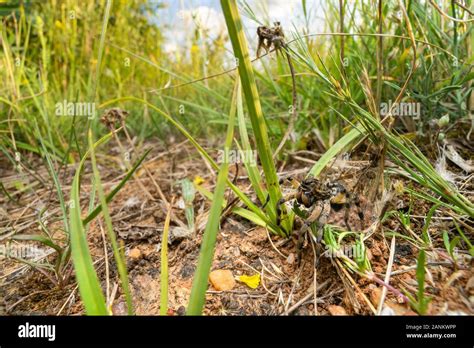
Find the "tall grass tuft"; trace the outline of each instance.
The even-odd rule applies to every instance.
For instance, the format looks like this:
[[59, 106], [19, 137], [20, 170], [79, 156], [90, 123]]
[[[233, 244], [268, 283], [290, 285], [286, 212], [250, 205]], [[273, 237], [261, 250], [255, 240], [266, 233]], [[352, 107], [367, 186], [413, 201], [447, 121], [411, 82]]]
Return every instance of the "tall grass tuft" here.
[[[70, 228], [72, 257], [80, 294], [85, 307], [87, 315], [106, 315], [108, 314], [104, 296], [96, 272], [95, 272], [81, 216], [80, 191], [80, 178], [82, 169], [90, 151], [87, 152], [80, 162], [73, 180], [71, 192], [70, 213]], [[113, 134], [108, 134], [92, 145], [96, 147], [110, 139]]]
[[109, 240], [112, 246], [114, 257], [116, 263], [127, 305], [128, 313], [130, 315], [134, 314], [132, 299], [128, 278], [128, 274], [126, 266], [126, 262], [124, 252], [120, 250], [115, 233], [113, 229], [112, 222], [108, 207], [106, 198], [97, 166], [92, 136], [92, 132], [90, 129], [89, 134], [89, 145], [91, 152], [92, 165], [95, 183], [98, 193], [99, 200], [102, 208], [102, 211], [106, 225], [107, 232]]
[[[109, 133], [93, 144], [91, 132], [90, 131], [89, 136], [90, 147], [81, 160], [76, 170], [72, 184], [71, 195], [71, 200], [69, 203], [69, 217], [70, 245], [74, 267], [81, 297], [84, 303], [85, 308], [87, 315], [104, 315], [108, 314], [104, 296], [96, 273], [88, 245], [85, 227], [96, 217], [102, 212], [106, 223], [108, 235], [111, 242], [114, 255], [126, 300], [129, 314], [133, 314], [133, 305], [129, 285], [124, 252], [119, 247], [113, 229], [110, 216], [107, 205], [115, 195], [125, 184], [132, 176], [149, 151], [144, 154], [130, 170], [117, 186], [107, 195], [103, 191], [97, 167], [94, 149], [112, 139], [113, 133]], [[85, 163], [90, 154], [91, 155], [95, 183], [93, 187], [97, 188], [100, 202], [100, 205], [90, 212], [87, 218], [81, 219], [80, 189], [81, 173]], [[90, 197], [96, 197], [92, 192]]]
[[266, 124], [261, 107], [259, 95], [256, 84], [252, 65], [250, 59], [247, 41], [243, 30], [242, 23], [236, 2], [235, 0], [221, 0], [221, 5], [226, 22], [229, 35], [232, 45], [247, 106], [259, 156], [265, 176], [266, 184], [269, 194], [269, 202], [267, 210], [272, 221], [276, 221], [276, 213], [275, 208], [281, 196], [281, 192], [274, 162], [273, 161], [271, 148]]

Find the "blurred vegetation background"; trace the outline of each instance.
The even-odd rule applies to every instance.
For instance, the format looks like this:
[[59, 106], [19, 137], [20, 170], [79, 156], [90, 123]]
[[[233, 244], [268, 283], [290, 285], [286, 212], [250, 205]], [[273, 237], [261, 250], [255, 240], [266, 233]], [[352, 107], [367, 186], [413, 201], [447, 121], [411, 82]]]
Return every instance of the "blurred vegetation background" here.
[[[179, 29], [187, 32], [189, 45], [183, 45], [172, 52], [166, 52], [165, 29], [173, 33], [173, 25], [180, 26], [181, 22], [160, 25], [160, 16], [166, 16], [166, 2], [114, 1], [107, 16], [106, 1], [52, 0], [18, 2], [12, 13], [3, 3], [0, 60], [0, 73], [3, 83], [0, 88], [0, 131], [4, 151], [10, 152], [17, 149], [35, 150], [39, 146], [33, 125], [36, 121], [49, 150], [60, 157], [69, 146], [88, 147], [84, 135], [90, 122], [84, 118], [61, 117], [55, 116], [55, 105], [64, 100], [71, 102], [96, 102], [97, 106], [110, 99], [126, 96], [134, 96], [145, 99], [173, 115], [197, 137], [221, 137], [226, 126], [234, 72], [175, 88], [163, 89], [219, 73], [233, 66], [227, 32], [211, 32], [201, 25], [197, 14], [192, 19], [196, 25]], [[383, 21], [378, 20], [378, 1], [326, 1], [318, 11], [324, 15], [327, 27], [320, 32], [349, 33], [354, 35], [310, 35], [308, 24], [312, 19], [308, 1], [296, 1], [308, 22], [286, 27], [287, 41], [291, 41], [296, 31], [302, 36], [313, 58], [319, 57], [331, 74], [346, 79], [353, 98], [366, 109], [370, 109], [361, 87], [360, 80], [366, 78], [376, 103], [394, 101], [410, 72], [413, 56], [409, 34], [398, 1], [382, 2]], [[406, 1], [407, 12], [417, 44], [417, 67], [409, 81], [403, 101], [421, 103], [421, 119], [399, 118], [396, 125], [402, 132], [422, 136], [430, 129], [430, 122], [448, 114], [451, 120], [468, 119], [473, 107], [472, 89], [473, 37], [471, 22], [449, 20], [428, 1]], [[324, 151], [343, 135], [347, 125], [337, 117], [335, 110], [345, 113], [348, 108], [323, 87], [320, 79], [310, 73], [305, 65], [296, 62], [299, 114], [292, 143], [287, 146]], [[285, 59], [268, 56], [253, 64], [257, 69], [257, 82], [267, 125], [275, 148], [285, 131], [289, 120], [288, 107], [291, 103], [291, 77]], [[124, 105], [131, 115], [127, 120], [128, 129], [141, 140], [151, 137], [163, 140], [176, 131], [145, 106], [134, 104]], [[469, 16], [470, 0], [461, 5], [453, 0], [436, 2], [448, 15], [457, 19]], [[253, 2], [239, 2], [247, 23], [270, 23], [280, 18], [257, 17], [251, 9], [260, 6]], [[77, 139], [72, 145], [68, 141], [73, 128]], [[248, 41], [256, 42], [255, 33], [247, 31]], [[369, 35], [383, 33], [383, 38]], [[292, 18], [285, 18], [285, 23], [291, 23]], [[102, 40], [105, 19], [107, 24]]]

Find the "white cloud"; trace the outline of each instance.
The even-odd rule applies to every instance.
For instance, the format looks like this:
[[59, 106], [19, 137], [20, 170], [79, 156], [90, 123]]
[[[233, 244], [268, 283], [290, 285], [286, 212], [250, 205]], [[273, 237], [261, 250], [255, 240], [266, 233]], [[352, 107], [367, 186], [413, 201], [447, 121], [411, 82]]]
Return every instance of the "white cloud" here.
[[181, 20], [184, 27], [189, 30], [194, 30], [196, 27], [215, 36], [219, 35], [223, 31], [225, 30], [225, 22], [222, 13], [218, 12], [213, 8], [206, 6], [200, 6], [193, 9], [185, 10], [181, 10], [177, 13], [178, 19]]
[[295, 17], [296, 11], [300, 9], [301, 5], [300, 1], [276, 0], [268, 0], [268, 13], [271, 21], [280, 21], [282, 24]]
[[[183, 8], [173, 14], [172, 27], [168, 29], [164, 46], [164, 51], [173, 54], [180, 52], [187, 51], [190, 47], [196, 28], [201, 29], [204, 37], [210, 39], [216, 38], [227, 31], [225, 21], [219, 6], [212, 7], [203, 5], [195, 7]], [[294, 29], [294, 24], [300, 32], [305, 25], [301, 0], [246, 0], [254, 12], [257, 18], [264, 22], [269, 21], [271, 26], [275, 21], [280, 21], [288, 39], [291, 39], [291, 33]], [[308, 2], [308, 11], [310, 12], [309, 29], [310, 32], [320, 32], [324, 31], [324, 11], [322, 7], [323, 0], [313, 0]], [[258, 24], [241, 14], [243, 18], [244, 31], [246, 32], [250, 47], [251, 54], [255, 54], [256, 38], [256, 31]], [[225, 46], [231, 52], [230, 44]]]
[[195, 8], [179, 10], [175, 15], [175, 19], [172, 26], [166, 36], [167, 40], [163, 47], [165, 52], [173, 54], [183, 49], [188, 50], [196, 29], [200, 29], [204, 38], [212, 39], [217, 37], [221, 34], [226, 31], [225, 21], [222, 13], [213, 8], [206, 6], [200, 6]]

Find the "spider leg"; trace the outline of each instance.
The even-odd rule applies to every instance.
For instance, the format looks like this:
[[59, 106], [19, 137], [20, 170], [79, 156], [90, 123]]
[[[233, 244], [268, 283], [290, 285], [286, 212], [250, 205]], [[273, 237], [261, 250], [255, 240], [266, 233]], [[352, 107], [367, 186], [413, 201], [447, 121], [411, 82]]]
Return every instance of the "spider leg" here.
[[318, 223], [318, 228], [316, 237], [318, 243], [322, 240], [323, 236], [323, 228], [326, 223], [328, 218], [331, 211], [331, 206], [329, 198], [328, 200], [320, 201], [319, 203], [321, 207], [321, 210], [319, 215], [317, 219]]
[[258, 44], [256, 54], [257, 58], [261, 57], [260, 56], [261, 49], [264, 45], [263, 38], [260, 36], [258, 36]]
[[349, 224], [349, 219], [350, 207], [350, 203], [348, 202], [344, 204], [344, 221], [345, 225], [348, 230], [348, 231], [352, 231], [352, 230]]
[[300, 266], [302, 257], [301, 258], [303, 246], [307, 230], [305, 225], [304, 225], [297, 234], [296, 253], [296, 262], [298, 267]]
[[257, 28], [258, 44], [256, 54], [258, 59], [260, 56], [261, 48], [263, 47], [267, 51], [265, 40], [265, 36], [264, 35], [267, 28], [263, 26]]
[[352, 202], [356, 206], [359, 219], [361, 227], [361, 231], [363, 228], [364, 214], [361, 206], [359, 198], [356, 196], [352, 196], [348, 202], [344, 205], [345, 210], [344, 219], [345, 224], [349, 231], [351, 231], [351, 228], [349, 224], [349, 212], [351, 204]]
[[[320, 218], [320, 216], [323, 212], [323, 204], [322, 206], [323, 201], [319, 201], [308, 210], [309, 215], [298, 233], [298, 237], [296, 246], [297, 252], [297, 265], [299, 266], [301, 262], [301, 258], [302, 248], [306, 234], [306, 232], [310, 231], [310, 227], [312, 223]], [[319, 207], [322, 209], [315, 209]]]
[[[279, 180], [279, 185], [281, 185], [287, 180], [292, 184], [293, 188], [297, 189], [299, 186], [299, 182], [294, 179], [291, 177], [286, 177], [288, 178], [283, 178]], [[262, 206], [262, 209], [264, 209], [269, 202], [270, 200], [270, 195], [268, 194], [264, 203]], [[280, 205], [287, 201], [291, 200], [289, 199], [281, 199], [282, 203], [278, 204]], [[259, 46], [260, 48], [260, 44], [259, 42]], [[278, 213], [277, 215], [279, 215]]]
[[356, 204], [358, 216], [360, 221], [361, 229], [361, 231], [364, 227], [364, 220], [365, 218], [363, 210], [360, 204], [360, 201], [358, 197], [355, 197], [354, 202], [355, 206]]
[[[263, 37], [259, 37], [259, 52], [262, 47], [265, 51], [265, 54], [268, 54], [270, 45], [267, 38]], [[258, 54], [257, 57], [260, 57], [260, 54]]]
[[271, 47], [271, 44], [268, 40], [267, 38], [266, 43], [264, 46], [266, 53], [267, 55]]
[[285, 196], [278, 201], [276, 209], [276, 222], [279, 227], [281, 224], [281, 213], [282, 213], [281, 209], [281, 205], [284, 204], [284, 203], [296, 198], [297, 194], [296, 192], [292, 193], [291, 193]]

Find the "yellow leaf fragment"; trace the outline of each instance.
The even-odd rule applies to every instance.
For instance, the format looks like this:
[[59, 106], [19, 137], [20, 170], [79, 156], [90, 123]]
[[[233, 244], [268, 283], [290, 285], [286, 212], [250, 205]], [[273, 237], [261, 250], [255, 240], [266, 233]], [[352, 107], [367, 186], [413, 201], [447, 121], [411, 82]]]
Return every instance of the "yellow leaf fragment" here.
[[204, 183], [204, 179], [201, 176], [197, 175], [194, 179], [193, 183], [197, 186], [202, 185], [200, 184]]
[[260, 275], [261, 274], [257, 273], [251, 276], [244, 275], [237, 277], [237, 280], [244, 283], [248, 286], [253, 289], [255, 289], [259, 286], [260, 282]]

